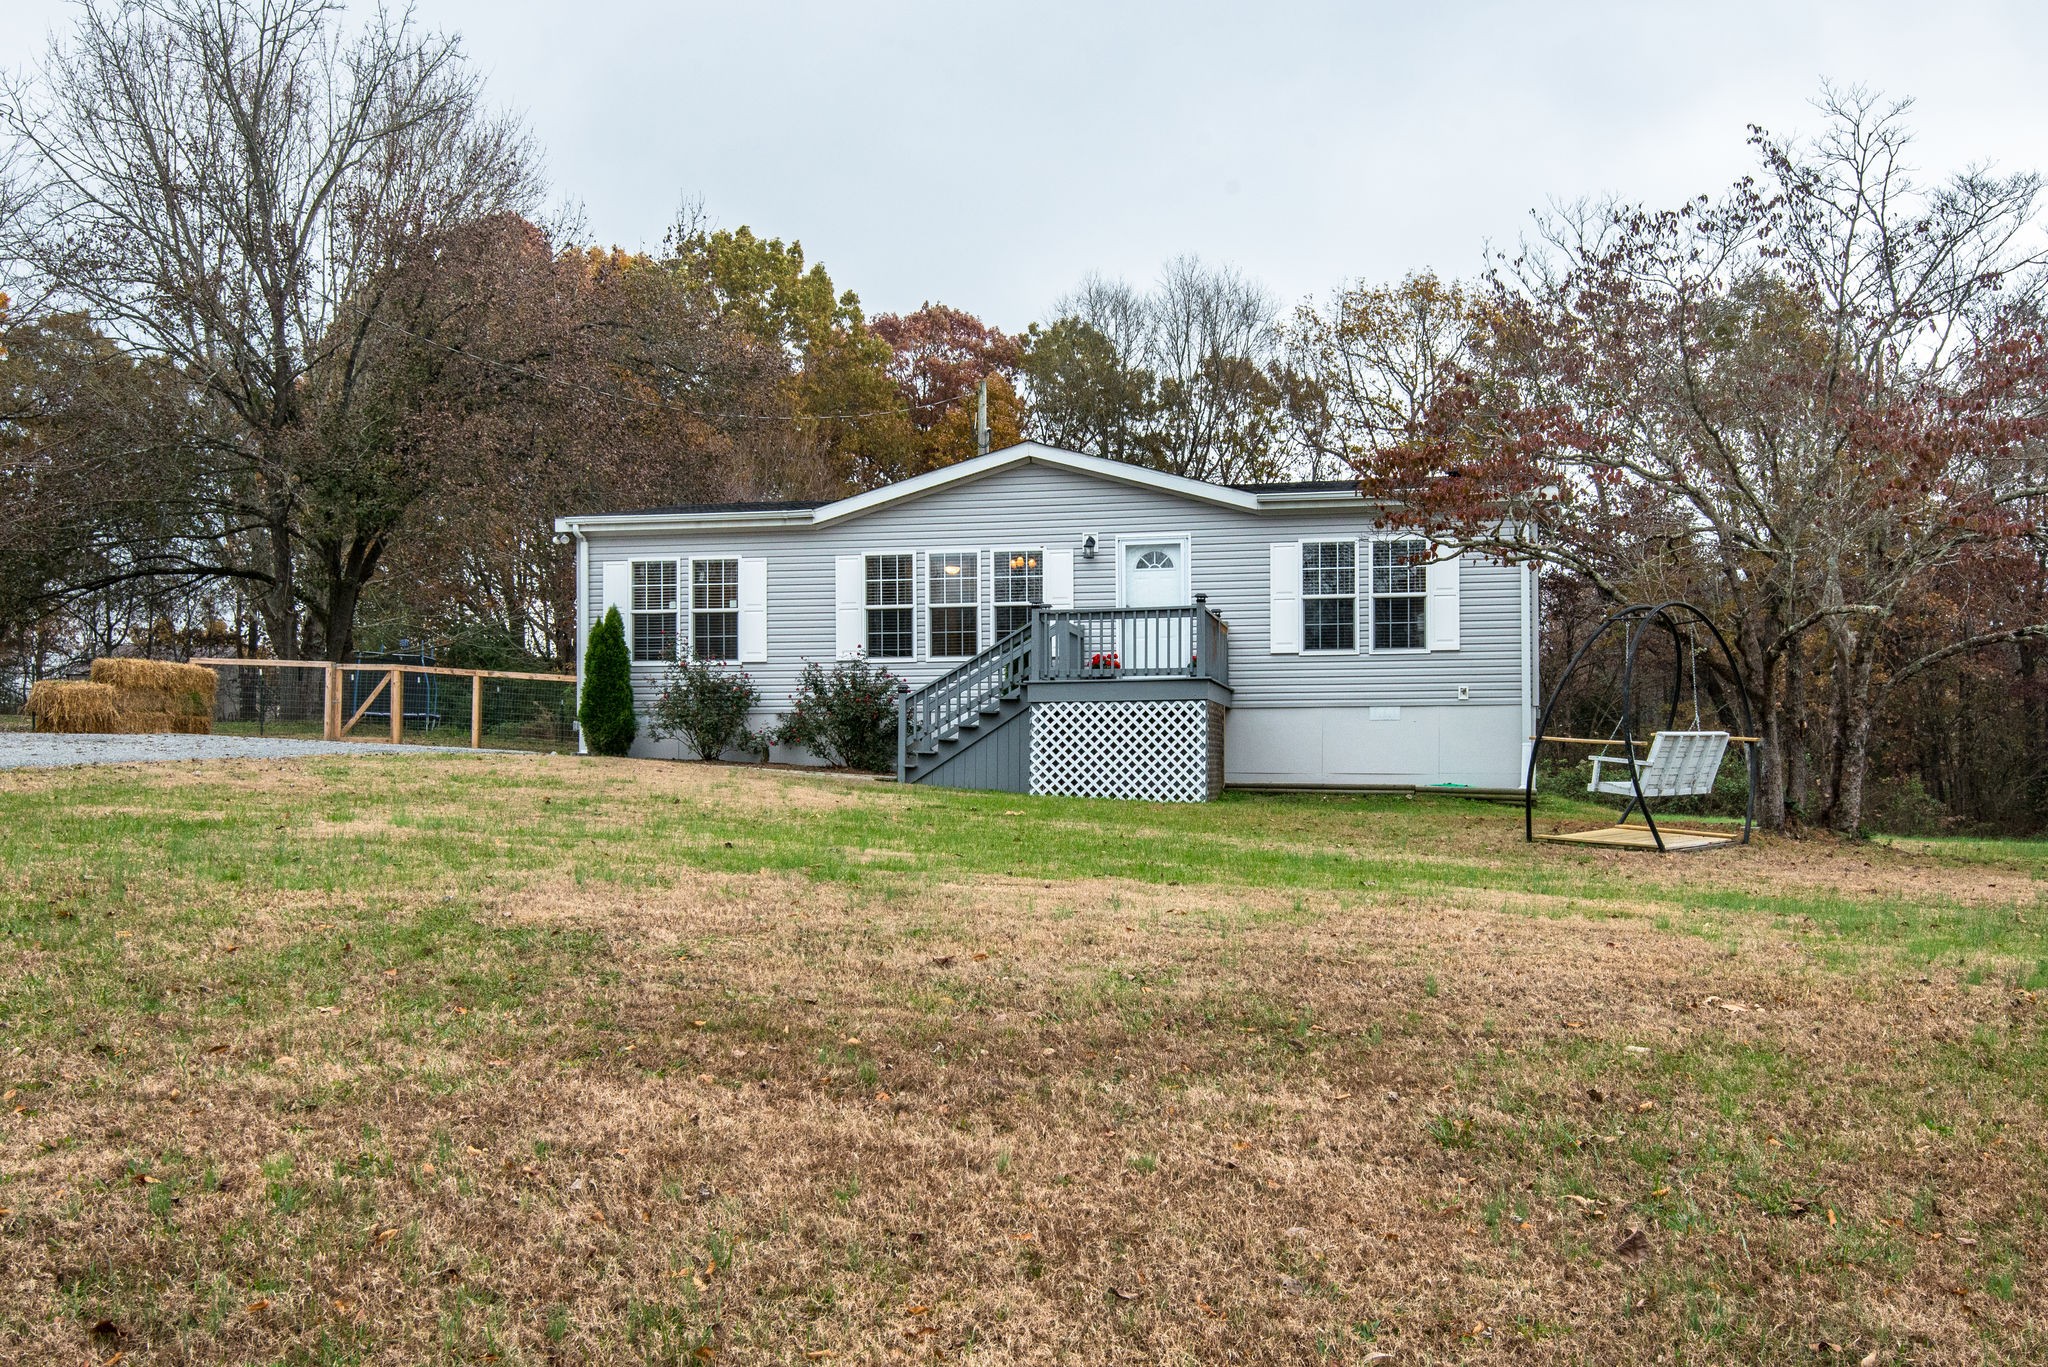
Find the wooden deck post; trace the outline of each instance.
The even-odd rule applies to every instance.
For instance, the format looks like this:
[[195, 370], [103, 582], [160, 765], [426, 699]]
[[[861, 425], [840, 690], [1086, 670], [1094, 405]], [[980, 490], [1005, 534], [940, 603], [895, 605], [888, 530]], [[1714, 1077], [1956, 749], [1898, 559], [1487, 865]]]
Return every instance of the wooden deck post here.
[[403, 695], [402, 668], [394, 667], [388, 672], [388, 694], [387, 701], [390, 711], [390, 741], [394, 744], [401, 743], [403, 724]]
[[483, 686], [484, 676], [482, 672], [472, 673], [471, 730], [471, 748], [480, 748], [483, 717]]

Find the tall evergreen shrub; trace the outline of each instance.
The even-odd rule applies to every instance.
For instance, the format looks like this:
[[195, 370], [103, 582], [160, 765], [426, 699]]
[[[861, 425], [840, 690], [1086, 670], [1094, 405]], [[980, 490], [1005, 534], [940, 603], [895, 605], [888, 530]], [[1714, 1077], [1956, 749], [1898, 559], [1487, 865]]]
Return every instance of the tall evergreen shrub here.
[[631, 662], [621, 615], [615, 606], [592, 631], [586, 649], [578, 716], [587, 750], [595, 755], [625, 756], [637, 734], [631, 678]]

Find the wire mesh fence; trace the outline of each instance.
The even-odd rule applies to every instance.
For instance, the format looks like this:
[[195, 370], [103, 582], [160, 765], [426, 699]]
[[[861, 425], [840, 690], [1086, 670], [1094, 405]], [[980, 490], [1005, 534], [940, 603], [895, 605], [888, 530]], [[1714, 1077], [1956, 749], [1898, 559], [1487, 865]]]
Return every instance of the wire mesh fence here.
[[328, 669], [319, 662], [209, 662], [218, 676], [212, 727], [216, 734], [321, 739], [325, 733]]
[[219, 677], [213, 729], [222, 734], [316, 738], [569, 753], [576, 748], [574, 676], [498, 671], [470, 671], [415, 664], [345, 664], [217, 659], [195, 661], [215, 669]]

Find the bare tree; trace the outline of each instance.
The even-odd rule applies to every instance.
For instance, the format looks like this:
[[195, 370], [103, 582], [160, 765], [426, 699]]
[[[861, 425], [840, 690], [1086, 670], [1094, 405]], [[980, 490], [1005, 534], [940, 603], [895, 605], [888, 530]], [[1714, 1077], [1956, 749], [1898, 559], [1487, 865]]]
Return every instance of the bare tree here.
[[0, 125], [14, 141], [6, 193], [21, 209], [0, 231], [0, 249], [135, 349], [158, 354], [181, 372], [212, 413], [195, 434], [209, 477], [190, 492], [212, 519], [215, 562], [199, 570], [253, 580], [268, 641], [282, 655], [306, 649], [298, 568], [309, 492], [306, 471], [323, 458], [315, 405], [348, 397], [348, 382], [328, 382], [328, 371], [347, 369], [388, 321], [385, 281], [412, 254], [453, 226], [527, 208], [539, 193], [532, 155], [518, 125], [488, 112], [455, 38], [421, 32], [408, 12], [379, 12], [355, 35], [341, 32], [342, 7], [324, 0], [84, 0], [70, 40], [53, 42], [37, 74], [0, 85]]
[[1276, 377], [1279, 349], [1272, 296], [1228, 267], [1211, 269], [1190, 255], [1168, 263], [1155, 290], [1144, 294], [1126, 283], [1092, 276], [1057, 305], [1054, 325], [1034, 334], [1024, 371], [1032, 386], [1031, 431], [1047, 439], [1074, 442], [1111, 458], [1135, 461], [1187, 476], [1229, 482], [1270, 478], [1279, 471], [1278, 421], [1282, 396]]
[[1391, 286], [1353, 285], [1336, 292], [1325, 305], [1301, 304], [1286, 332], [1289, 433], [1311, 479], [1373, 465], [1382, 454], [1421, 439], [1430, 412], [1472, 363], [1479, 318], [1476, 305], [1464, 286], [1421, 273]]

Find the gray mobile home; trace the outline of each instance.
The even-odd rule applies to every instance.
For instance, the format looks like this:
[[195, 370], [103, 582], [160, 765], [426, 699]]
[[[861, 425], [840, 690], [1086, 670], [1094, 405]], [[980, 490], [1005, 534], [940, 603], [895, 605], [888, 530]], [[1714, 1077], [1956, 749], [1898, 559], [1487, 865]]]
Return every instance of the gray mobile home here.
[[[903, 781], [1050, 793], [1198, 800], [1225, 787], [1366, 788], [1456, 785], [1485, 790], [1519, 789], [1536, 696], [1536, 588], [1532, 569], [1445, 549], [1400, 526], [1398, 510], [1363, 500], [1349, 481], [1225, 487], [1028, 442], [870, 492], [833, 501], [701, 505], [560, 519], [556, 528], [577, 540], [579, 645], [609, 607], [621, 611], [633, 653], [635, 688], [644, 710], [679, 652], [744, 667], [762, 692], [762, 727], [787, 707], [804, 663], [867, 656], [905, 682], [900, 770]], [[682, 757], [679, 742], [642, 738], [635, 755]]]

